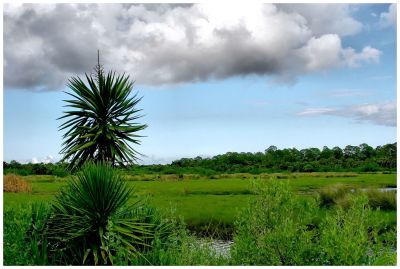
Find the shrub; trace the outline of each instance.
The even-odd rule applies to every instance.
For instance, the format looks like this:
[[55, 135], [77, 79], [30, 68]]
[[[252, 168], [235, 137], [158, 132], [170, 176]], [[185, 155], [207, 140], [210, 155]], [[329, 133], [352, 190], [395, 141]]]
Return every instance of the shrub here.
[[[322, 209], [327, 215], [318, 210], [318, 200], [313, 198], [305, 200], [295, 196], [289, 190], [288, 185], [273, 179], [264, 185], [257, 185], [258, 196], [240, 214], [235, 226], [234, 244], [231, 250], [233, 264], [248, 265], [367, 265], [380, 264], [391, 265], [396, 263], [394, 251], [396, 247], [395, 231], [387, 228], [381, 219], [377, 218], [368, 203], [367, 195], [360, 193], [353, 194], [349, 193], [344, 194], [348, 199], [348, 209], [339, 206], [332, 209]], [[324, 216], [319, 220], [313, 216]]]
[[32, 166], [32, 170], [33, 174], [40, 175], [44, 175], [51, 174], [50, 170], [48, 169], [46, 164], [40, 163], [36, 163], [38, 164], [33, 164]]
[[386, 245], [382, 242], [378, 240], [378, 233], [379, 221], [373, 218], [372, 210], [368, 205], [368, 198], [364, 195], [353, 195], [350, 200], [351, 204], [348, 211], [338, 206], [332, 214], [328, 214], [321, 225], [320, 236], [318, 243], [319, 253], [318, 258], [321, 265], [371, 265], [387, 256], [392, 252], [393, 245]]
[[381, 169], [378, 164], [374, 163], [367, 163], [365, 164], [358, 169], [362, 172], [373, 172], [380, 171]]
[[314, 218], [318, 209], [318, 203], [314, 200], [308, 200], [300, 199], [292, 194], [289, 189], [287, 183], [271, 180], [265, 185], [257, 184], [255, 190], [258, 197], [240, 214], [238, 219], [235, 223], [234, 247], [230, 251], [235, 264], [250, 265], [303, 265], [312, 263], [312, 256], [313, 248], [312, 241], [315, 236], [315, 228]]
[[32, 188], [29, 182], [25, 181], [21, 177], [14, 174], [8, 174], [3, 177], [4, 182], [3, 183], [3, 191], [6, 192], [28, 192], [28, 193], [32, 192]]
[[313, 165], [307, 163], [303, 168], [303, 172], [315, 172], [315, 169]]
[[21, 176], [27, 176], [32, 174], [32, 171], [28, 169], [18, 168], [20, 169], [14, 168], [7, 168], [5, 169], [4, 169], [3, 173], [6, 174], [15, 174]]

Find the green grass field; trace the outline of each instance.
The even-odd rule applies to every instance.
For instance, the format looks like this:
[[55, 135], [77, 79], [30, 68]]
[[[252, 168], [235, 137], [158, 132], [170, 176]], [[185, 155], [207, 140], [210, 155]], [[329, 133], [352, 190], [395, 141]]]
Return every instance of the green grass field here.
[[[366, 174], [344, 173], [294, 173], [290, 174], [263, 174], [259, 175], [241, 174], [220, 175], [212, 178], [207, 178], [189, 175], [179, 177], [175, 175], [157, 176], [125, 176], [128, 183], [135, 188], [138, 197], [132, 197], [132, 201], [140, 200], [155, 206], [164, 212], [171, 211], [177, 216], [181, 216], [189, 226], [204, 230], [209, 226], [231, 226], [239, 210], [247, 204], [254, 195], [252, 191], [252, 182], [259, 180], [266, 180], [277, 178], [283, 181], [288, 181], [294, 192], [305, 197], [312, 195], [317, 195], [318, 190], [325, 187], [338, 184], [359, 188], [372, 188], [397, 187], [396, 174]], [[4, 193], [4, 206], [6, 207], [39, 201], [47, 202], [51, 200], [61, 187], [65, 185], [69, 178], [59, 178], [52, 176], [27, 176], [23, 178], [32, 184], [32, 193]], [[396, 211], [380, 212], [391, 222], [396, 221]]]

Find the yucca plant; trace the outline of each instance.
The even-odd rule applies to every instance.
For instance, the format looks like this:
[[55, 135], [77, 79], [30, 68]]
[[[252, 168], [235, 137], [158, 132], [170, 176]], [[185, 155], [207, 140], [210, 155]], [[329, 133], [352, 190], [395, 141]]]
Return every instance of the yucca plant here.
[[82, 171], [78, 173], [56, 197], [53, 207], [53, 217], [49, 220], [48, 236], [52, 243], [52, 250], [62, 255], [62, 264], [85, 264], [100, 265], [113, 264], [113, 257], [119, 249], [124, 250], [128, 258], [137, 255], [147, 246], [146, 241], [152, 237], [151, 224], [142, 223], [134, 216], [126, 213], [131, 212], [134, 205], [129, 205], [128, 201], [133, 191], [109, 165], [99, 163], [85, 165]]
[[132, 95], [133, 83], [129, 76], [124, 75], [117, 75], [111, 70], [106, 76], [98, 59], [94, 74], [85, 74], [87, 83], [78, 77], [72, 77], [67, 85], [73, 93], [65, 92], [73, 98], [72, 100], [63, 100], [68, 103], [65, 106], [73, 109], [64, 112], [65, 115], [57, 119], [68, 119], [64, 123], [60, 125], [59, 130], [67, 130], [63, 137], [63, 147], [60, 153], [64, 155], [63, 160], [70, 160], [69, 169], [79, 168], [87, 161], [99, 161], [111, 163], [113, 166], [117, 164], [122, 165], [128, 164], [138, 159], [139, 154], [129, 143], [139, 144], [140, 135], [136, 134], [148, 126], [144, 124], [135, 123], [133, 122], [142, 116], [138, 114], [141, 110], [136, 108], [141, 98], [137, 97], [137, 93]]

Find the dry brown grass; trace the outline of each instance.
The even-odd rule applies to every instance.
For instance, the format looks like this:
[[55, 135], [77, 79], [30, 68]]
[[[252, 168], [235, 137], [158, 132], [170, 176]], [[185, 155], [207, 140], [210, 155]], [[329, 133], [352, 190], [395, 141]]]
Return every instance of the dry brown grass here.
[[8, 174], [3, 177], [3, 191], [6, 192], [16, 192], [14, 193], [21, 192], [28, 192], [28, 193], [32, 192], [32, 188], [30, 184], [30, 183], [25, 180], [23, 180], [20, 176], [13, 174]]

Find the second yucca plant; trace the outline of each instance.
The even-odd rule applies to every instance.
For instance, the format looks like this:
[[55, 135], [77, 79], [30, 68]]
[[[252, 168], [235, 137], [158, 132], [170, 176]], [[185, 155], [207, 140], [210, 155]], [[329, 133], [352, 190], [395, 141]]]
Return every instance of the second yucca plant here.
[[[104, 265], [113, 264], [113, 259], [119, 248], [123, 249], [128, 257], [133, 257], [140, 254], [146, 244], [147, 239], [152, 237], [151, 224], [141, 223], [132, 215], [127, 214], [133, 206], [127, 203], [133, 190], [113, 171], [111, 165], [99, 164], [91, 164], [84, 166], [83, 170], [77, 174], [77, 178], [72, 179], [67, 186], [57, 195], [53, 207], [53, 216], [49, 222], [48, 236], [53, 245], [52, 249], [62, 256], [65, 264], [81, 264]], [[117, 241], [117, 246], [113, 241]]]

